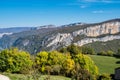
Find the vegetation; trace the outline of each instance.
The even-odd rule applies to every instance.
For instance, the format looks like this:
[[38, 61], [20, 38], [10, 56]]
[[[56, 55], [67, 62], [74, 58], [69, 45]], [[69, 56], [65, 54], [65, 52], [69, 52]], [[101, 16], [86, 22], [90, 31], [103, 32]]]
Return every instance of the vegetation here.
[[118, 55], [120, 55], [120, 47], [117, 52]]
[[83, 46], [82, 48], [81, 46], [82, 52], [82, 53], [87, 54], [91, 54], [91, 55], [95, 54], [94, 48], [85, 46]]
[[29, 72], [28, 68], [29, 70], [31, 68], [33, 63], [30, 57], [30, 54], [24, 51], [19, 50], [16, 48], [12, 48], [10, 49], [6, 49], [0, 52], [0, 70], [1, 72], [5, 72], [20, 73], [26, 73], [27, 72], [28, 73]]
[[[47, 74], [50, 75], [61, 75], [69, 77], [76, 79], [84, 79], [88, 79], [93, 78], [93, 77], [98, 75], [98, 69], [97, 67], [89, 56], [85, 55], [80, 52], [78, 47], [74, 45], [72, 45], [67, 48], [68, 49], [67, 53], [62, 53], [57, 51], [45, 52], [47, 51], [42, 51], [38, 53], [37, 54], [37, 55], [33, 57], [32, 56], [30, 57], [30, 54], [24, 51], [20, 50], [19, 50], [16, 48], [6, 49], [2, 51], [1, 50], [0, 57], [0, 71], [3, 72], [17, 73], [21, 73], [33, 75], [39, 74], [41, 73], [45, 75]], [[76, 73], [81, 75], [76, 75], [77, 77], [74, 76]], [[34, 76], [32, 77], [37, 77], [36, 80], [38, 79], [38, 76]], [[37, 73], [35, 72], [38, 71]], [[32, 60], [31, 58], [32, 57]], [[86, 74], [83, 74], [84, 73]]]
[[[38, 53], [36, 57], [36, 62], [37, 66], [41, 66], [40, 67], [39, 69], [41, 73], [48, 74], [60, 75], [64, 75], [68, 77], [70, 77], [74, 76], [75, 72], [76, 74], [78, 70], [76, 70], [75, 66], [78, 65], [79, 65], [79, 70], [82, 70], [90, 74], [91, 75], [98, 75], [98, 70], [91, 58], [86, 55], [80, 54], [81, 53], [76, 54], [72, 55], [74, 54], [70, 55], [69, 53], [63, 54], [57, 51], [47, 52], [43, 51], [43, 52]], [[77, 50], [73, 48], [74, 49], [71, 49], [71, 53], [72, 52], [75, 52], [73, 51], [72, 50]], [[83, 75], [82, 73], [81, 75]]]
[[[90, 47], [79, 47], [72, 44], [72, 45], [69, 46], [65, 48], [63, 48], [58, 51], [49, 51], [51, 52], [43, 51], [39, 52], [35, 55], [31, 55], [27, 52], [25, 51], [19, 50], [16, 48], [14, 48], [6, 49], [0, 52], [0, 72], [14, 73], [16, 74], [4, 74], [7, 75], [12, 78], [11, 79], [15, 80], [18, 78], [14, 76], [17, 75], [19, 80], [35, 80], [43, 79], [46, 80], [55, 80], [49, 75], [59, 75], [67, 77], [69, 77], [73, 80], [94, 80], [98, 79], [103, 80], [109, 80], [110, 78], [109, 74], [113, 74], [114, 73], [114, 69], [120, 66], [120, 62], [119, 58], [114, 57], [114, 52], [110, 50], [106, 51], [101, 51], [103, 52], [98, 53], [98, 55], [92, 55], [95, 54], [94, 49]], [[117, 55], [118, 55], [120, 50], [118, 49]], [[46, 77], [42, 76], [44, 75], [48, 75]], [[69, 80], [69, 78], [65, 78], [68, 80]], [[24, 79], [22, 78], [20, 77], [24, 77]], [[99, 73], [100, 70], [100, 75]], [[108, 74], [103, 74], [106, 73]], [[25, 76], [22, 75], [24, 74]], [[95, 60], [95, 64], [94, 62]]]
[[98, 79], [101, 80], [111, 80], [111, 78], [109, 74], [102, 74], [101, 77], [100, 75]]
[[63, 53], [65, 53], [69, 52], [69, 53], [74, 55], [79, 53], [86, 54], [92, 54], [90, 55], [95, 54], [95, 52], [93, 48], [92, 47], [84, 46], [80, 47], [73, 44], [65, 48], [61, 48], [59, 51]]
[[102, 51], [106, 51], [110, 50], [114, 52], [114, 53], [118, 53], [117, 52], [120, 47], [120, 40], [118, 39], [119, 40], [115, 40], [104, 42], [95, 42], [84, 45], [85, 46], [89, 47], [94, 48], [96, 54], [97, 53], [98, 53]]
[[120, 61], [120, 59], [114, 57], [104, 56], [93, 55], [89, 55], [93, 60], [98, 67], [99, 69], [100, 74], [106, 73], [109, 74], [114, 74], [115, 67], [116, 68], [120, 66], [120, 64], [116, 63], [119, 61]]
[[97, 55], [108, 56], [114, 56], [114, 52], [110, 50], [106, 51], [102, 51], [98, 53], [97, 54]]

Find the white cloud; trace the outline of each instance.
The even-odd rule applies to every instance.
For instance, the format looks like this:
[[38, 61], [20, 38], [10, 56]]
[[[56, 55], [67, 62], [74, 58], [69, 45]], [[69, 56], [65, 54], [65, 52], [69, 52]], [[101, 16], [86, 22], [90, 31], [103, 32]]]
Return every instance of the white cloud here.
[[88, 6], [82, 5], [81, 4], [80, 8], [86, 8]]
[[95, 2], [99, 0], [83, 0], [81, 1], [90, 2]]
[[99, 13], [104, 13], [104, 11], [102, 10], [95, 10], [97, 11], [93, 11], [91, 12], [96, 14]]
[[116, 0], [117, 1], [111, 0], [77, 0], [80, 2], [85, 2], [89, 3], [87, 2], [92, 3], [120, 3], [120, 1]]

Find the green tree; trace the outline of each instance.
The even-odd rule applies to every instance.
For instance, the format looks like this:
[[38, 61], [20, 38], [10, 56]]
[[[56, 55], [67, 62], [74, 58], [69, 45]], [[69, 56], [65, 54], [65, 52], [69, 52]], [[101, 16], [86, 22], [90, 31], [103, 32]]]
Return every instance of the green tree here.
[[73, 75], [72, 72], [74, 70], [75, 64], [74, 60], [69, 58], [66, 58], [66, 59], [63, 64], [62, 67], [64, 76], [65, 75], [71, 77]]
[[37, 53], [35, 61], [37, 66], [41, 72], [45, 72], [45, 67], [47, 63], [48, 65], [48, 52], [44, 51], [40, 51], [42, 52]]
[[81, 69], [84, 69], [89, 70], [87, 71], [94, 75], [98, 75], [98, 69], [94, 62], [93, 61], [89, 56], [81, 54], [79, 54], [75, 56], [74, 59], [75, 63], [78, 63], [80, 65]]
[[93, 48], [84, 46], [83, 48], [82, 46], [82, 53], [85, 54], [95, 54], [95, 52]]
[[73, 56], [78, 54], [82, 52], [81, 51], [80, 47], [77, 46], [73, 44], [71, 44], [71, 45], [67, 47], [67, 51], [71, 53], [70, 54], [72, 55], [73, 58]]
[[120, 47], [117, 52], [118, 55], [120, 55]]
[[97, 54], [98, 55], [107, 56], [107, 53], [104, 51], [102, 51]]
[[40, 65], [46, 65], [48, 61], [48, 52], [44, 51], [40, 51], [42, 52], [37, 53], [36, 58], [36, 63]]
[[64, 54], [61, 53], [57, 51], [53, 51], [49, 52], [49, 57], [48, 61], [50, 65], [55, 65], [60, 64], [58, 65], [62, 64], [65, 59], [65, 58]]
[[107, 56], [113, 56], [114, 54], [114, 52], [110, 50], [109, 50], [105, 53], [107, 53]]
[[15, 72], [24, 73], [24, 72], [28, 73], [30, 68], [32, 67], [33, 62], [32, 61], [29, 53], [21, 50], [19, 50], [16, 48], [9, 48], [11, 49], [6, 49], [0, 52], [0, 71], [5, 72]]

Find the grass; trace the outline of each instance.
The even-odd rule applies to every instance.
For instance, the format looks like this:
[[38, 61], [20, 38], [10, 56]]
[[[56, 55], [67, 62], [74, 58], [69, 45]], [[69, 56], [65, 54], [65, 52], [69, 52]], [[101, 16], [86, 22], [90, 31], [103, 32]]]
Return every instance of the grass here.
[[97, 66], [98, 66], [100, 74], [106, 73], [111, 74], [113, 74], [115, 69], [115, 68], [120, 67], [120, 63], [118, 64], [115, 62], [120, 61], [120, 59], [115, 58], [115, 57], [101, 56], [93, 55], [89, 55], [94, 61]]
[[[18, 74], [4, 73], [1, 74], [8, 76], [11, 80], [35, 80], [37, 79], [33, 79], [32, 76], [33, 75], [28, 75]], [[70, 80], [72, 79], [62, 76], [57, 76], [49, 75], [51, 76], [45, 75], [40, 75], [40, 74], [37, 76], [38, 80], [49, 80], [45, 78], [51, 77], [50, 78], [50, 80]]]

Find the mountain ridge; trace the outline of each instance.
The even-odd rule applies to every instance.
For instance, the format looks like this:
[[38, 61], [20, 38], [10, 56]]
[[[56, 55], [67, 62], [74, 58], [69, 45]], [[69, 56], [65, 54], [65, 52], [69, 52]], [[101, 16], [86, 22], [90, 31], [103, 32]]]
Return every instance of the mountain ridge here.
[[87, 24], [79, 25], [75, 25], [69, 26], [69, 25], [65, 27], [50, 27], [37, 29], [25, 31], [20, 32], [9, 35], [7, 35], [3, 36], [0, 40], [0, 45], [1, 49], [12, 47], [19, 47], [17, 48], [25, 50], [31, 53], [36, 53], [42, 50], [47, 50], [47, 51], [56, 49], [67, 46], [71, 44], [75, 44], [79, 46], [82, 46], [91, 43], [99, 41], [101, 42], [105, 42], [117, 39], [120, 39], [120, 20], [118, 17], [117, 19], [113, 19], [105, 21], [98, 23]]

